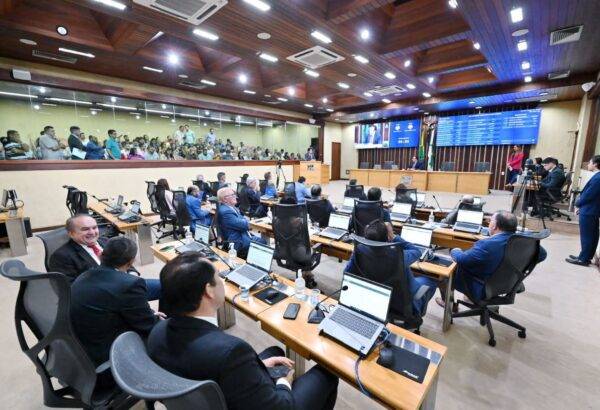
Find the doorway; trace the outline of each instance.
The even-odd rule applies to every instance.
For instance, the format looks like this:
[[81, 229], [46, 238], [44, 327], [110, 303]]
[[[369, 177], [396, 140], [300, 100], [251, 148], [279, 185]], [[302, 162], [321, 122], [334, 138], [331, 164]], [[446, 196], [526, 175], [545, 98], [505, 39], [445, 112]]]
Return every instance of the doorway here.
[[341, 143], [337, 142], [331, 142], [331, 180], [340, 180], [341, 156]]

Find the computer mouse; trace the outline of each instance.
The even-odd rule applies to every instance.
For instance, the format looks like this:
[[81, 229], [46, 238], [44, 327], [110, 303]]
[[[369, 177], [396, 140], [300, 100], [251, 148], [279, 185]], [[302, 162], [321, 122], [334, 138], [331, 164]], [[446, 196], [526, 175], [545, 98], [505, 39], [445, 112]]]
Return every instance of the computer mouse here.
[[379, 364], [387, 368], [391, 368], [393, 364], [394, 360], [394, 356], [393, 351], [391, 348], [385, 347], [380, 350], [379, 354], [379, 358], [377, 362]]

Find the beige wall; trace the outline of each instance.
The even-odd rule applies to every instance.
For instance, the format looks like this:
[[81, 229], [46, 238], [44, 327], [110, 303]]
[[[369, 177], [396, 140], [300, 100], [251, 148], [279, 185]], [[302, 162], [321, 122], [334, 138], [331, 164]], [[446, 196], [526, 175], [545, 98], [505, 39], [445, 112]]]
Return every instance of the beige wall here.
[[[332, 155], [331, 142], [342, 142], [342, 126], [338, 123], [326, 122], [324, 130], [323, 158], [323, 163], [331, 165]], [[331, 167], [330, 169], [330, 178], [331, 176]], [[343, 179], [343, 172], [341, 176]]]
[[546, 157], [551, 156], [556, 158], [568, 168], [572, 168], [571, 160], [575, 143], [575, 131], [577, 130], [581, 104], [581, 100], [574, 100], [552, 103], [547, 103], [542, 105], [542, 109], [538, 142], [535, 146], [532, 146], [530, 153], [530, 158], [539, 157]]
[[346, 179], [349, 177], [348, 170], [352, 168], [358, 168], [358, 150], [354, 148], [355, 128], [355, 124], [346, 124], [342, 126], [342, 136], [341, 157], [342, 155], [341, 164], [341, 170], [340, 175], [342, 179]]
[[[37, 228], [61, 225], [69, 215], [65, 205], [66, 191], [62, 186], [68, 184], [88, 192], [90, 202], [96, 201], [89, 194], [93, 194], [101, 198], [116, 197], [120, 194], [124, 195], [126, 201], [136, 199], [140, 201], [144, 212], [150, 212], [150, 205], [146, 195], [146, 186], [145, 181], [155, 181], [160, 178], [166, 178], [172, 189], [189, 186], [196, 175], [202, 173], [208, 181], [216, 181], [216, 173], [222, 171], [226, 172], [228, 182], [239, 181], [242, 174], [248, 173], [252, 176], [262, 177], [265, 172], [270, 171], [275, 174], [275, 166], [231, 166], [222, 168], [218, 167], [203, 167], [116, 169], [88, 170], [66, 170], [56, 171], [52, 170], [32, 171], [2, 171], [2, 178], [3, 182], [10, 181], [10, 188], [16, 190], [20, 199], [24, 201], [25, 213], [31, 220], [32, 228]], [[293, 176], [293, 166], [289, 165], [282, 166], [286, 175]], [[3, 183], [4, 187], [9, 188]]]

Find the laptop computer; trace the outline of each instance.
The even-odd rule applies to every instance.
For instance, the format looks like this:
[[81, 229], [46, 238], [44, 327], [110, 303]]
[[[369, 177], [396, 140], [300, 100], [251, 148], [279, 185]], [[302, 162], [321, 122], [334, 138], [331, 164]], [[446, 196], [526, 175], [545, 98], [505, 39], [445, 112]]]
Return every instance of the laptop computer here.
[[271, 265], [274, 253], [274, 249], [268, 246], [260, 244], [255, 242], [251, 242], [248, 252], [246, 263], [229, 273], [226, 278], [227, 280], [232, 282], [239, 286], [245, 286], [250, 289], [270, 273], [271, 269]]
[[338, 212], [349, 214], [351, 214], [353, 211], [355, 204], [355, 200], [357, 199], [350, 197], [344, 197], [344, 200], [342, 205], [338, 210]]
[[411, 243], [417, 247], [422, 251], [425, 251], [431, 248], [431, 244], [433, 232], [433, 230], [425, 228], [415, 226], [411, 225], [406, 225], [402, 227], [401, 234], [401, 238], [406, 241]]
[[394, 203], [390, 212], [390, 218], [394, 221], [405, 222], [411, 217], [412, 209], [412, 204], [410, 203], [394, 202]]
[[334, 307], [331, 313], [323, 320], [319, 326], [320, 331], [363, 355], [368, 355], [385, 325], [392, 293], [392, 288], [345, 272], [342, 281], [342, 287], [348, 287], [340, 292], [339, 304]]
[[321, 236], [336, 240], [338, 240], [348, 233], [348, 230], [350, 222], [350, 215], [346, 215], [334, 213], [331, 213], [329, 222], [328, 227], [319, 232], [318, 235]]
[[140, 209], [140, 203], [138, 202], [134, 202], [131, 206], [130, 210], [124, 212], [118, 216], [118, 219], [122, 221], [132, 220], [137, 219], [137, 220], [141, 219], [139, 215]]
[[410, 193], [410, 198], [414, 201], [416, 202], [416, 206], [417, 208], [421, 208], [425, 206], [425, 200], [426, 194], [424, 193], [417, 192], [415, 196], [415, 193], [413, 192]]
[[480, 232], [484, 214], [482, 211], [458, 210], [457, 220], [452, 229], [456, 231], [461, 231], [465, 232], [478, 234]]
[[178, 247], [175, 249], [177, 253], [192, 252], [200, 252], [204, 253], [206, 257], [214, 256], [214, 253], [210, 247], [210, 227], [196, 222], [195, 227], [194, 241], [188, 244]]
[[123, 201], [123, 195], [119, 195], [116, 204], [112, 204], [105, 208], [105, 212], [116, 214], [121, 213], [123, 210], [123, 205], [122, 207]]

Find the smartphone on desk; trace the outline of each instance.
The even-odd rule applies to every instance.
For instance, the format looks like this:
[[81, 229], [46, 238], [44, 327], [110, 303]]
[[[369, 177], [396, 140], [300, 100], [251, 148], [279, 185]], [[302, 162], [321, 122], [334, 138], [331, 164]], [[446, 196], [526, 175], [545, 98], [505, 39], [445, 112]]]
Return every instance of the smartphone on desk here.
[[296, 303], [289, 303], [283, 315], [283, 319], [295, 320], [297, 316], [300, 309], [300, 304]]

